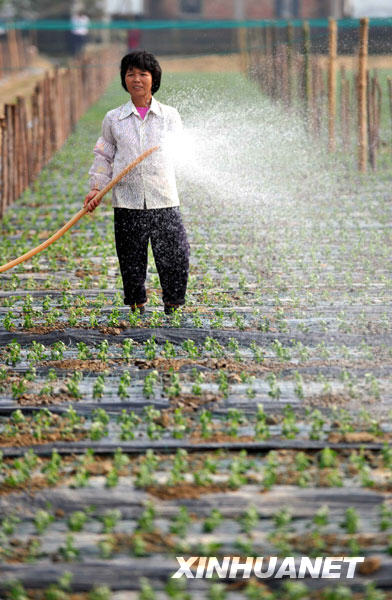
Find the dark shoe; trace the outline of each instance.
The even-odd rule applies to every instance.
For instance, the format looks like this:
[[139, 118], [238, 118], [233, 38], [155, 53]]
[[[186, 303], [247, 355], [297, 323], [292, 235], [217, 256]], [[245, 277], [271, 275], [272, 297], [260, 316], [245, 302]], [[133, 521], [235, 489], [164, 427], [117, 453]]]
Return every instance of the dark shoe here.
[[130, 310], [131, 308], [132, 312], [136, 312], [137, 308], [140, 312], [140, 316], [141, 315], [145, 313], [145, 308], [144, 303], [140, 304], [135, 304], [130, 306]]
[[181, 306], [183, 305], [177, 304], [165, 304], [164, 306], [164, 310], [165, 314], [169, 315], [175, 312], [175, 310]]

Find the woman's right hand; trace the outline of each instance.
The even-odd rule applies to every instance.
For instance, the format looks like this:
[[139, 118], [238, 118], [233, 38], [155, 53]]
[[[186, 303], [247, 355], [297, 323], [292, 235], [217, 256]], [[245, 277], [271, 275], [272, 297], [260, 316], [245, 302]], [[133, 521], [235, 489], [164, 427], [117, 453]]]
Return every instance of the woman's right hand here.
[[101, 200], [99, 199], [94, 199], [99, 192], [100, 190], [96, 189], [92, 189], [86, 195], [84, 202], [84, 207], [87, 207], [88, 212], [92, 212], [99, 205]]

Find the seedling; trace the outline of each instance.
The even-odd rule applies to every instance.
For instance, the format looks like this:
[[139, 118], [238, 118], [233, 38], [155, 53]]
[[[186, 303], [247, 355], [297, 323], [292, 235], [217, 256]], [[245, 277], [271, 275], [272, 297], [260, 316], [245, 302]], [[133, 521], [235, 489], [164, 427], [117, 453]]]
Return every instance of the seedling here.
[[134, 345], [133, 339], [129, 338], [127, 338], [123, 340], [122, 349], [122, 359], [123, 357], [127, 361], [131, 359], [133, 351], [133, 343]]
[[82, 380], [83, 376], [82, 372], [78, 371], [74, 371], [74, 372], [70, 379], [66, 382], [66, 386], [68, 390], [68, 391], [73, 398], [78, 399], [82, 398], [82, 395], [79, 389], [79, 384]]
[[142, 576], [139, 580], [140, 587], [140, 591], [138, 600], [156, 600], [156, 596], [155, 592], [149, 582], [147, 578], [143, 577]]
[[241, 527], [241, 531], [245, 533], [250, 534], [256, 527], [258, 523], [259, 519], [259, 515], [256, 506], [251, 505], [239, 519], [239, 523]]
[[245, 417], [243, 411], [233, 408], [228, 409], [226, 417], [229, 425], [228, 430], [227, 429], [229, 435], [235, 437], [238, 435], [239, 426], [245, 422]]
[[69, 562], [76, 560], [79, 556], [80, 552], [74, 545], [75, 540], [73, 535], [69, 533], [66, 537], [65, 545], [59, 548], [59, 553], [64, 561]]
[[100, 374], [95, 381], [93, 387], [93, 398], [95, 399], [102, 398], [104, 394], [105, 388], [105, 376], [104, 374]]
[[153, 370], [145, 377], [143, 385], [143, 394], [146, 398], [150, 398], [150, 397], [155, 395], [154, 388], [154, 386], [158, 380], [159, 374], [157, 370]]
[[130, 440], [135, 439], [135, 433], [134, 431], [140, 422], [140, 418], [132, 411], [127, 412], [124, 408], [117, 418], [117, 423], [119, 423], [121, 428], [120, 439], [123, 440]]
[[145, 341], [144, 345], [144, 349], [145, 357], [150, 360], [152, 360], [156, 358], [157, 346], [155, 339], [155, 335], [152, 336], [152, 337]]
[[107, 510], [101, 518], [102, 524], [102, 533], [111, 533], [114, 529], [118, 522], [122, 516], [121, 511], [117, 509], [111, 509]]
[[94, 586], [92, 590], [89, 592], [88, 596], [88, 600], [110, 600], [111, 598], [111, 591], [109, 587], [105, 585], [101, 585], [99, 586]]
[[347, 531], [348, 534], [352, 534], [357, 533], [358, 529], [359, 516], [355, 508], [350, 507], [345, 510], [345, 517], [343, 521], [340, 526]]
[[66, 345], [61, 340], [56, 342], [51, 346], [51, 360], [62, 360], [63, 358], [64, 352], [66, 349]]
[[253, 359], [254, 359], [256, 363], [260, 364], [264, 362], [265, 354], [263, 350], [260, 346], [259, 347], [253, 339], [250, 346], [253, 353]]
[[177, 535], [181, 538], [185, 538], [186, 534], [187, 528], [191, 521], [187, 508], [184, 506], [180, 506], [179, 510], [175, 516], [174, 516], [169, 529], [171, 533]]
[[211, 411], [203, 409], [204, 410], [200, 413], [199, 420], [201, 427], [201, 434], [203, 438], [207, 438], [211, 436], [212, 434], [212, 415]]
[[189, 357], [190, 358], [198, 358], [200, 355], [198, 348], [195, 343], [192, 339], [188, 339], [183, 342], [182, 347], [187, 353]]
[[218, 509], [214, 508], [212, 508], [210, 515], [206, 518], [203, 524], [203, 531], [207, 533], [211, 533], [217, 527], [222, 523], [223, 519], [222, 515]]
[[129, 397], [128, 390], [128, 388], [131, 382], [131, 378], [130, 373], [127, 371], [121, 375], [118, 388], [118, 392], [117, 392], [120, 398], [123, 399]]
[[49, 526], [54, 520], [54, 516], [44, 510], [40, 510], [35, 514], [34, 521], [34, 525], [38, 534], [41, 535]]
[[270, 433], [269, 428], [266, 422], [266, 415], [264, 411], [264, 408], [262, 404], [258, 404], [256, 416], [255, 431], [254, 435], [256, 439], [267, 439], [270, 437]]
[[81, 511], [76, 511], [72, 513], [71, 513], [68, 519], [67, 524], [69, 530], [73, 532], [77, 532], [82, 531], [86, 522], [88, 517], [87, 516], [85, 512]]
[[270, 388], [268, 392], [268, 395], [273, 398], [277, 400], [280, 398], [281, 394], [281, 390], [277, 382], [277, 379], [275, 374], [274, 373], [270, 373], [266, 378], [269, 384]]
[[162, 351], [163, 356], [168, 359], [177, 357], [176, 356], [176, 352], [175, 347], [169, 340], [166, 340]]
[[98, 347], [98, 351], [97, 356], [98, 359], [104, 362], [106, 362], [108, 354], [109, 348], [109, 343], [106, 339], [101, 341]]
[[140, 531], [148, 533], [154, 531], [154, 519], [156, 515], [155, 509], [153, 504], [149, 501], [148, 501], [145, 509], [139, 518], [137, 522], [138, 528]]

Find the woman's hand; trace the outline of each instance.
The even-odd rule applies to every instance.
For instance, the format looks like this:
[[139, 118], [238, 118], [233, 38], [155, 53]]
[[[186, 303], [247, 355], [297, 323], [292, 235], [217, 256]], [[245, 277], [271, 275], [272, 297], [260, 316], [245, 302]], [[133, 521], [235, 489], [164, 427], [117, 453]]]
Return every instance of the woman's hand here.
[[99, 192], [101, 190], [95, 189], [91, 189], [86, 196], [84, 202], [84, 207], [88, 207], [88, 212], [92, 212], [99, 205], [101, 201], [100, 199], [94, 199]]

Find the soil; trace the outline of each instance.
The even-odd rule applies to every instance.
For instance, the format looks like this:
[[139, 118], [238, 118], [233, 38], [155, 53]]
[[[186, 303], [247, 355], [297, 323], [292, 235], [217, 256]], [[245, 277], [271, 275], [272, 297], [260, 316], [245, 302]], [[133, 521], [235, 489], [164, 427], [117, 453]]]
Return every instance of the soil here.
[[43, 395], [31, 393], [25, 393], [16, 400], [20, 406], [46, 406], [60, 404], [64, 402], [68, 402], [70, 401], [75, 402], [78, 400], [67, 393], [62, 393], [50, 395], [45, 394]]
[[3, 483], [0, 486], [0, 495], [4, 495], [16, 492], [17, 491], [32, 493], [48, 487], [48, 483], [45, 477], [41, 475], [37, 475], [32, 478], [26, 483], [14, 486]]
[[43, 361], [40, 363], [44, 366], [57, 368], [60, 369], [73, 370], [95, 372], [101, 372], [108, 368], [109, 365], [114, 364], [114, 361], [110, 360], [106, 362], [101, 360], [95, 359], [80, 360], [78, 359], [64, 359], [60, 360], [55, 360]]
[[365, 561], [361, 564], [360, 564], [358, 569], [361, 574], [364, 575], [369, 575], [374, 573], [378, 571], [381, 567], [381, 562], [380, 558], [376, 557], [369, 557], [365, 559]]
[[39, 440], [29, 433], [22, 433], [12, 437], [3, 435], [0, 435], [0, 447], [6, 447], [10, 446], [17, 447], [27, 447], [33, 445], [41, 445], [58, 441], [64, 442], [69, 441], [75, 442], [87, 438], [87, 432], [83, 432], [67, 435], [63, 435], [61, 429], [50, 433], [45, 433], [43, 439]]
[[174, 486], [151, 485], [146, 487], [145, 490], [152, 495], [162, 500], [178, 499], [183, 498], [195, 499], [200, 497], [201, 495], [215, 493], [222, 493], [231, 490], [225, 483], [217, 483], [203, 486], [192, 483], [182, 482], [184, 483], [179, 483]]

